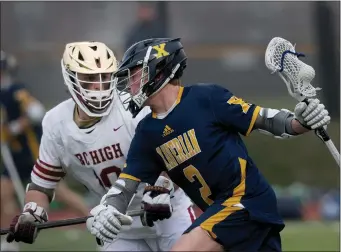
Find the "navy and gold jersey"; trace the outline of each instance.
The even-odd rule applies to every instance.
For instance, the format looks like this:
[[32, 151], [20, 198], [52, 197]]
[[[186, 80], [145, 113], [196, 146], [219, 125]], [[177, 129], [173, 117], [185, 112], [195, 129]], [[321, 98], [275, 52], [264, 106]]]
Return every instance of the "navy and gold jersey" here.
[[163, 119], [157, 119], [155, 114], [148, 115], [139, 123], [127, 157], [127, 166], [121, 176], [154, 184], [161, 171], [166, 171], [172, 180], [185, 191], [195, 204], [204, 211], [215, 202], [221, 202], [221, 206], [231, 207], [241, 205], [247, 209], [254, 220], [277, 224], [283, 224], [277, 210], [277, 201], [274, 191], [259, 171], [256, 165], [250, 157], [240, 135], [249, 135], [260, 110], [259, 106], [245, 102], [220, 86], [212, 84], [201, 84], [188, 87], [181, 87], [178, 97], [176, 107]]
[[39, 148], [39, 144], [42, 133], [42, 129], [41, 125], [32, 125], [26, 128], [24, 132], [19, 134], [15, 136], [11, 135], [5, 125], [22, 117], [21, 116], [25, 115], [25, 111], [27, 107], [34, 99], [25, 88], [21, 83], [15, 83], [5, 89], [2, 89], [0, 95], [1, 115], [3, 119], [5, 124], [4, 126], [1, 127], [1, 133], [2, 141], [6, 141], [9, 144], [15, 163], [20, 165], [21, 163], [24, 165], [29, 166], [31, 170], [33, 165], [38, 155]]

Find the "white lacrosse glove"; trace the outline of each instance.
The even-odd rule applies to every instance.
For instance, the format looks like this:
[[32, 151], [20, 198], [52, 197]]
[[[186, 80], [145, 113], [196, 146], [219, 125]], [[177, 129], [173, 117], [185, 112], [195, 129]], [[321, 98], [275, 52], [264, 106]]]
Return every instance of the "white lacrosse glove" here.
[[112, 242], [117, 236], [120, 231], [121, 231], [122, 225], [131, 225], [133, 221], [132, 217], [125, 215], [121, 213], [114, 207], [110, 205], [106, 205], [100, 204], [91, 210], [90, 213], [93, 217], [88, 218], [86, 222], [87, 229], [89, 230], [91, 234], [95, 236], [102, 241], [108, 242]]
[[308, 99], [309, 104], [308, 105], [304, 102], [301, 102], [297, 104], [294, 111], [295, 117], [302, 125], [308, 128], [315, 129], [328, 125], [330, 123], [331, 119], [328, 112], [323, 104], [321, 104], [319, 99], [313, 98], [315, 99]]
[[174, 186], [172, 181], [161, 175], [156, 182], [154, 186], [146, 186], [144, 190], [144, 195], [142, 199], [143, 208], [145, 212], [143, 222], [150, 227], [154, 226], [153, 222], [170, 218], [172, 214], [173, 210], [171, 203], [171, 197], [173, 197], [174, 191]]

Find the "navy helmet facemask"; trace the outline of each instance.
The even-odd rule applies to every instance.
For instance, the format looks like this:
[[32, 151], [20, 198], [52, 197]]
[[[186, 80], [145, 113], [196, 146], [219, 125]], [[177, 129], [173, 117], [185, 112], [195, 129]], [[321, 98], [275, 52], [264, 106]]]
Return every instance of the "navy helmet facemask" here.
[[177, 79], [181, 77], [186, 65], [187, 58], [182, 45], [179, 39], [155, 38], [141, 41], [131, 46], [125, 53], [118, 67], [118, 71], [114, 74], [114, 80], [119, 97], [124, 107], [131, 112], [134, 118], [141, 111], [147, 99], [158, 92], [168, 83], [173, 79]]

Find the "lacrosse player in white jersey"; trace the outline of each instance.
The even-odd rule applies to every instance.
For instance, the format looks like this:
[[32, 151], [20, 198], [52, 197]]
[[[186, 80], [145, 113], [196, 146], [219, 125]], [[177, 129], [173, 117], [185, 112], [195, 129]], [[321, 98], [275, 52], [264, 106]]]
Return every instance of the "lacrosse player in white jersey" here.
[[[46, 211], [54, 196], [54, 191], [59, 181], [67, 174], [72, 175], [98, 197], [98, 203], [116, 180], [124, 167], [128, 150], [138, 122], [151, 111], [147, 107], [138, 117], [133, 119], [129, 111], [125, 110], [116, 95], [113, 82], [113, 74], [117, 69], [117, 62], [113, 53], [105, 44], [98, 42], [77, 42], [66, 45], [61, 64], [64, 81], [72, 97], [58, 105], [48, 112], [42, 121], [43, 133], [38, 158], [32, 172], [31, 177], [32, 182], [28, 184], [25, 200], [26, 204], [21, 215], [15, 217], [12, 222], [11, 231], [7, 238], [8, 242], [14, 240], [29, 243], [33, 243], [37, 236], [37, 231], [32, 222], [45, 222], [49, 219]], [[143, 184], [139, 187], [135, 196], [130, 203], [129, 210], [141, 209], [141, 204], [147, 212], [146, 221], [149, 225], [144, 227], [139, 217], [131, 217], [118, 213], [115, 209], [101, 205], [91, 210], [90, 214], [94, 215], [104, 211], [106, 216], [120, 215], [124, 225], [117, 223], [118, 238], [109, 243], [105, 243], [101, 250], [112, 251], [167, 251], [195, 219], [191, 201], [181, 189], [174, 190], [173, 182], [161, 175], [154, 186]], [[158, 197], [159, 194], [165, 195], [167, 191], [167, 197]], [[103, 236], [108, 231], [103, 230]]]

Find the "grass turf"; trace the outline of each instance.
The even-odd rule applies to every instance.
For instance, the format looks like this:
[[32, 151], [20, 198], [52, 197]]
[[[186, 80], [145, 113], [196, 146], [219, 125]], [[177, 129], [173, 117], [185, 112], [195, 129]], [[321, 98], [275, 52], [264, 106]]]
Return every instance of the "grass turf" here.
[[[339, 230], [339, 222], [286, 222], [286, 227], [282, 233], [282, 237], [283, 251], [339, 251], [339, 239], [340, 235]], [[96, 245], [95, 238], [89, 234], [85, 229], [56, 229], [54, 230], [43, 230], [39, 235], [35, 244], [31, 245], [23, 244], [21, 245], [22, 251], [96, 251]]]

